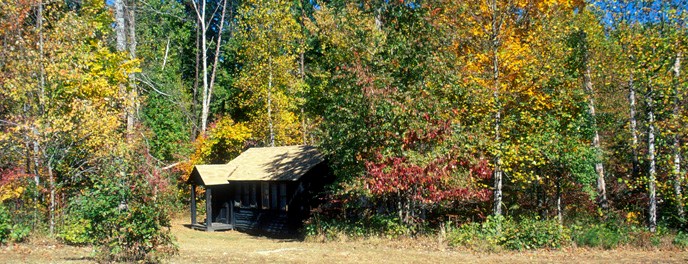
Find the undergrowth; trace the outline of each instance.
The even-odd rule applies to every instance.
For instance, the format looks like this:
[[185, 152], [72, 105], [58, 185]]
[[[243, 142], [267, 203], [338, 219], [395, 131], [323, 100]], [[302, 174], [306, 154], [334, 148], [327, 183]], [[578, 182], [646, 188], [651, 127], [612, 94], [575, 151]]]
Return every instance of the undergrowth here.
[[[470, 222], [457, 226], [447, 222], [445, 231], [437, 230], [437, 235], [451, 247], [467, 249], [482, 252], [497, 252], [507, 250], [557, 249], [569, 246], [603, 249], [608, 250], [622, 247], [645, 248], [677, 248], [684, 249], [688, 248], [688, 233], [681, 231], [673, 231], [663, 226], [659, 226], [656, 233], [649, 232], [647, 228], [636, 223], [629, 223], [613, 218], [601, 221], [592, 218], [562, 225], [555, 220], [536, 217], [525, 217], [518, 219], [507, 217], [498, 217], [490, 216], [482, 222]], [[365, 220], [351, 221], [338, 221], [315, 218], [310, 219], [305, 228], [307, 239], [321, 242], [382, 237], [390, 239], [413, 236], [421, 232], [428, 233], [432, 229], [426, 226], [422, 228], [405, 226], [395, 217], [375, 216]]]

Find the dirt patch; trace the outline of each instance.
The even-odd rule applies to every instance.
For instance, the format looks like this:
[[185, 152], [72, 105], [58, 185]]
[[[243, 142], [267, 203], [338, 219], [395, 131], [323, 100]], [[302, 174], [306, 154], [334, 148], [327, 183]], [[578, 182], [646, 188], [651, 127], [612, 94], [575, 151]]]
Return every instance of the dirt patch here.
[[[348, 241], [321, 243], [284, 239], [271, 239], [264, 237], [254, 236], [234, 231], [210, 233], [192, 230], [183, 226], [187, 220], [178, 219], [173, 222], [172, 232], [177, 238], [180, 251], [178, 255], [171, 258], [170, 263], [336, 263], [519, 263], [545, 262], [550, 263], [648, 263], [688, 263], [688, 252], [675, 250], [645, 250], [629, 249], [607, 250], [594, 250], [582, 248], [569, 248], [553, 251], [542, 250], [536, 251], [489, 253], [464, 252], [452, 249], [445, 249], [433, 238], [388, 240], [384, 239], [369, 239], [361, 241]], [[0, 263], [93, 263], [92, 248], [67, 246], [53, 240], [33, 239], [28, 243], [0, 247]]]

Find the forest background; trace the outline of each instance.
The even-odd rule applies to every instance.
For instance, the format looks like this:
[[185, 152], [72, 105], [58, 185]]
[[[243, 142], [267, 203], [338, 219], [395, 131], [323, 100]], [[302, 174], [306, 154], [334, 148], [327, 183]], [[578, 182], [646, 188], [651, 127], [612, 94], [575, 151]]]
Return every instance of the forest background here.
[[559, 247], [571, 243], [610, 247], [631, 243], [654, 242], [669, 233], [677, 244], [687, 246], [685, 202], [687, 136], [686, 79], [682, 65], [686, 42], [686, 1], [474, 0], [385, 1], [244, 0], [172, 1], [130, 0], [92, 1], [0, 0], [0, 242], [21, 241], [31, 232], [58, 237], [68, 243], [97, 245], [104, 259], [154, 259], [176, 251], [169, 231], [170, 214], [188, 207], [188, 187], [184, 183], [194, 164], [225, 163], [249, 147], [314, 144], [325, 154], [337, 180], [321, 198], [325, 201], [305, 226], [304, 234], [325, 239], [341, 236], [409, 236], [446, 231], [452, 244], [477, 248], [515, 248]]

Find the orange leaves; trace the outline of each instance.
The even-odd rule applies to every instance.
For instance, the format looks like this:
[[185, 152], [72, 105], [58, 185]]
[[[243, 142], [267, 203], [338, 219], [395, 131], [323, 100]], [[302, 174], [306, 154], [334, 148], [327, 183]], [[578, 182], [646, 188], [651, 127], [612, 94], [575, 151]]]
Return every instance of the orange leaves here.
[[4, 36], [18, 29], [31, 14], [31, 8], [37, 5], [38, 1], [34, 0], [0, 0], [0, 36]]

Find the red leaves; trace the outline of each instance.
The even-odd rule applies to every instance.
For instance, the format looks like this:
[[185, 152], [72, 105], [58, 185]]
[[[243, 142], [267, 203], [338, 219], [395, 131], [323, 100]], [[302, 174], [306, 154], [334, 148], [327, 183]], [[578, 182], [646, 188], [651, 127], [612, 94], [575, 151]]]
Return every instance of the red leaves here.
[[428, 124], [422, 129], [411, 130], [406, 133], [403, 139], [404, 149], [414, 149], [421, 144], [440, 144], [445, 141], [445, 139], [449, 137], [451, 133], [451, 120], [441, 120], [433, 118], [427, 113], [423, 114], [423, 118]]
[[17, 168], [13, 168], [13, 169], [0, 170], [0, 186], [3, 186], [17, 182], [23, 179], [23, 178], [27, 178], [31, 176], [31, 175], [26, 173], [21, 169]]
[[[465, 160], [460, 162], [455, 159], [447, 157], [440, 157], [423, 166], [410, 162], [404, 157], [390, 157], [377, 162], [366, 162], [368, 189], [375, 195], [404, 195], [411, 199], [427, 204], [447, 201], [451, 202], [460, 201], [486, 201], [490, 199], [491, 193], [489, 189], [481, 189], [469, 184], [463, 186], [453, 183], [458, 179], [452, 179], [457, 176], [455, 172], [461, 167], [465, 167], [470, 164]], [[489, 179], [491, 172], [485, 160], [481, 160], [476, 164], [469, 165], [467, 178], [475, 178], [480, 180]], [[463, 182], [473, 182], [473, 179], [463, 179]]]
[[470, 169], [471, 176], [476, 177], [480, 179], [486, 180], [491, 179], [493, 171], [489, 166], [488, 160], [484, 159], [479, 159], [478, 163], [471, 166]]
[[[466, 153], [451, 144], [447, 144], [448, 154], [437, 155], [432, 153], [434, 147], [444, 145], [445, 141], [451, 140], [453, 132], [451, 119], [443, 120], [434, 115], [427, 113], [418, 114], [425, 125], [418, 129], [410, 128], [400, 135], [402, 152], [390, 157], [384, 157], [380, 149], [373, 155], [374, 159], [366, 161], [366, 188], [374, 195], [384, 197], [402, 197], [406, 200], [419, 202], [428, 205], [445, 202], [454, 203], [489, 201], [492, 193], [482, 182], [490, 179], [492, 174], [488, 161], [482, 158], [472, 158], [472, 154]], [[411, 160], [403, 153], [416, 153], [412, 156], [425, 155], [427, 159], [422, 161]]]

